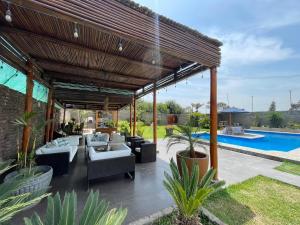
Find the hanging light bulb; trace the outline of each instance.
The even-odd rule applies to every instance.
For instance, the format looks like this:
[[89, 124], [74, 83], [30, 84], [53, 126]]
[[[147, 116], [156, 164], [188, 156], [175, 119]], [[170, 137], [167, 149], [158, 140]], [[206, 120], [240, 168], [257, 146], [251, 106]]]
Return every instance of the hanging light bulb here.
[[119, 52], [123, 51], [123, 47], [122, 42], [119, 42], [118, 46], [118, 50]]
[[203, 77], [203, 72], [202, 75], [202, 80], [204, 76]]
[[156, 63], [155, 58], [154, 60], [153, 58], [151, 62], [154, 66]]
[[77, 25], [76, 21], [75, 23], [74, 34], [73, 33], [74, 37], [75, 38], [77, 39], [79, 36]]
[[151, 62], [154, 66], [156, 63], [154, 50], [152, 53], [152, 60]]
[[12, 15], [10, 9], [10, 7], [9, 2], [8, 4], [5, 16], [5, 20], [10, 23], [12, 22]]

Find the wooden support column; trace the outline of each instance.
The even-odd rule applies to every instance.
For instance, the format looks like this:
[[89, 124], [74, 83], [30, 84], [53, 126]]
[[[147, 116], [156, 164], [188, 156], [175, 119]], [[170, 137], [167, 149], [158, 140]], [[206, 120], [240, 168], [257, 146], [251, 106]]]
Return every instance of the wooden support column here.
[[66, 112], [66, 105], [64, 104], [63, 118], [63, 124], [65, 124], [65, 120]]
[[[47, 108], [46, 115], [46, 121], [49, 121], [51, 117], [51, 110], [53, 94], [53, 89], [49, 89], [48, 96]], [[50, 122], [46, 124], [45, 131], [45, 143], [49, 142], [50, 140], [50, 130], [51, 124]]]
[[116, 113], [116, 126], [118, 129], [119, 116], [119, 110], [117, 108]]
[[53, 140], [54, 126], [55, 122], [54, 120], [55, 104], [55, 100], [56, 99], [52, 98], [51, 103], [51, 110], [50, 117], [51, 121], [50, 125], [49, 138], [50, 140], [49, 141]]
[[133, 101], [133, 136], [136, 136], [136, 96], [134, 96]]
[[210, 159], [211, 167], [215, 169], [216, 170], [215, 179], [218, 179], [218, 160], [217, 139], [217, 119], [218, 121], [217, 114], [217, 71], [216, 67], [212, 67], [211, 69], [210, 67]]
[[[130, 136], [134, 135], [133, 134], [132, 125], [132, 104], [130, 104]], [[132, 101], [133, 103], [133, 100]]]
[[157, 111], [156, 96], [156, 83], [154, 83], [153, 94], [153, 143], [157, 144]]
[[[33, 66], [31, 62], [29, 62], [28, 65], [27, 77], [26, 82], [26, 88], [25, 103], [25, 107], [24, 111], [25, 113], [29, 113], [32, 112], [32, 104], [33, 104], [32, 100], [32, 96], [34, 84], [33, 79]], [[25, 152], [29, 149], [28, 148], [30, 137], [30, 128], [29, 126], [25, 126], [23, 130], [22, 143], [22, 148], [23, 152]]]

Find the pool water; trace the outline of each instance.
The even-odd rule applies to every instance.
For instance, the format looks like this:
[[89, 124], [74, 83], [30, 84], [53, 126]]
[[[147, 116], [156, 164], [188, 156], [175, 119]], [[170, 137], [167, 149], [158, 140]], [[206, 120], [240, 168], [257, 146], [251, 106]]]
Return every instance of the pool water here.
[[[251, 133], [260, 135], [264, 135], [264, 137], [255, 139], [248, 139], [237, 137], [233, 137], [218, 135], [218, 142], [253, 148], [260, 150], [267, 151], [276, 151], [287, 152], [295, 149], [300, 147], [300, 134], [283, 133], [273, 132], [259, 131], [245, 130], [246, 133]], [[194, 137], [202, 139], [209, 140], [210, 136], [207, 132], [202, 134], [194, 134]]]

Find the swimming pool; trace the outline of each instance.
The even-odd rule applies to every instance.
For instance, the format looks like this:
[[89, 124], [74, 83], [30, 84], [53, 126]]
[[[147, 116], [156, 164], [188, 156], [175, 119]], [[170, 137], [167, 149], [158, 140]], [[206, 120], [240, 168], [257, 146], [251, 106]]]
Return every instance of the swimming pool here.
[[[266, 151], [276, 151], [287, 152], [295, 149], [300, 147], [300, 134], [284, 133], [264, 131], [245, 130], [246, 133], [251, 133], [260, 135], [264, 135], [264, 137], [255, 139], [247, 139], [238, 137], [234, 137], [218, 135], [218, 142], [223, 143], [242, 146], [256, 149]], [[209, 140], [210, 136], [207, 132], [202, 134], [194, 134], [194, 137], [199, 138], [206, 140]]]

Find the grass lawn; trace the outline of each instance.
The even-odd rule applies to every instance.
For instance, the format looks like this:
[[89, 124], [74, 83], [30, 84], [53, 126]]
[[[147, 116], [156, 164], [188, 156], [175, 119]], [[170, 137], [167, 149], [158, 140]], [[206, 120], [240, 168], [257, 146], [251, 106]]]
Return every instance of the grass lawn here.
[[246, 224], [254, 224], [258, 225], [269, 224], [283, 224], [296, 225], [300, 224], [300, 188], [295, 187], [273, 179], [262, 176], [257, 176], [239, 184], [233, 185], [212, 195], [205, 203], [206, 208], [224, 222], [231, 225]]
[[[147, 139], [149, 139], [153, 138], [153, 127], [151, 126], [145, 126], [144, 129], [143, 137]], [[164, 129], [168, 126], [163, 125], [159, 125], [158, 127], [157, 125], [157, 134], [158, 138], [164, 138], [166, 134], [166, 130]], [[209, 129], [202, 129], [199, 131], [209, 131]], [[176, 126], [172, 126], [175, 128], [176, 128]], [[196, 127], [195, 130], [196, 132]]]
[[296, 175], [300, 176], [300, 164], [297, 164], [285, 161], [286, 162], [284, 162], [279, 166], [274, 169], [284, 172], [285, 172]]

